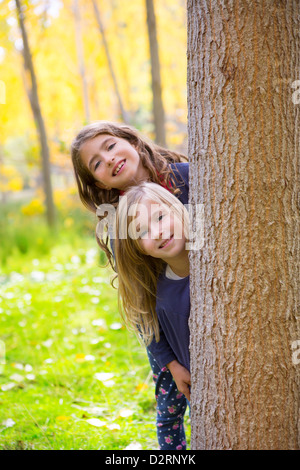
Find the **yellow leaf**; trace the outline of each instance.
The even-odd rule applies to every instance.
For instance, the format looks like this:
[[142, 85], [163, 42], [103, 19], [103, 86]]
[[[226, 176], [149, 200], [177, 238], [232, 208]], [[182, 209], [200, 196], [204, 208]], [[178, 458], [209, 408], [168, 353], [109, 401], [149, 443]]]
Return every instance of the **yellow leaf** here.
[[85, 354], [79, 353], [77, 354], [76, 354], [75, 358], [76, 362], [84, 362], [85, 360]]
[[137, 385], [136, 388], [137, 391], [141, 391], [147, 389], [148, 387], [149, 386], [145, 383], [141, 383]]
[[42, 202], [38, 199], [33, 199], [30, 203], [26, 205], [21, 207], [21, 212], [25, 215], [31, 216], [32, 215], [42, 214], [44, 212], [44, 208]]
[[8, 189], [11, 191], [20, 191], [23, 187], [23, 182], [21, 178], [20, 177], [16, 177], [12, 179], [11, 179], [8, 184]]
[[68, 421], [72, 418], [70, 416], [66, 416], [63, 415], [56, 417], [56, 420], [59, 421]]

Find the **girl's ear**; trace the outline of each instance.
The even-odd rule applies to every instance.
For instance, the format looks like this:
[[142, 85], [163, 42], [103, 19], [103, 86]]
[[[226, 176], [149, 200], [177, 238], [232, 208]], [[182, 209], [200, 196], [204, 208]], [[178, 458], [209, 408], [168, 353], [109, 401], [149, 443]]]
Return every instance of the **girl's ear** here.
[[106, 186], [100, 182], [95, 182], [95, 184], [98, 188], [108, 190], [113, 189], [110, 187]]

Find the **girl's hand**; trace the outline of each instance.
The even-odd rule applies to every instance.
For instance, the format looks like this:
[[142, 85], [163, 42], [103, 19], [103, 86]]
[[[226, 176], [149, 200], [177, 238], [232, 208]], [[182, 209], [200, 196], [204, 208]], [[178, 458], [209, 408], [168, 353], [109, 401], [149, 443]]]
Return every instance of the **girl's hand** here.
[[185, 395], [188, 400], [190, 401], [190, 395], [191, 377], [190, 372], [176, 360], [170, 362], [167, 366], [169, 369], [176, 383], [178, 390]]

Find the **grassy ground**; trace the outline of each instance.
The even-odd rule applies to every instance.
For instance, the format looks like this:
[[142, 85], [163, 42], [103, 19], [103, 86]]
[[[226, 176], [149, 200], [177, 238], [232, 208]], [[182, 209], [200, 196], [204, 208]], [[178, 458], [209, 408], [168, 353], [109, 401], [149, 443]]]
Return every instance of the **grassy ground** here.
[[[9, 226], [10, 234], [0, 248], [2, 262], [0, 272], [0, 345], [5, 352], [5, 364], [1, 364], [0, 353], [0, 449], [125, 449], [129, 446], [142, 449], [157, 449], [155, 421], [156, 414], [153, 382], [145, 348], [139, 344], [135, 336], [121, 325], [116, 292], [109, 283], [114, 273], [107, 268], [100, 267], [102, 259], [93, 236], [93, 220], [74, 212], [67, 225], [63, 216], [56, 232], [50, 233], [38, 217], [34, 219], [17, 218]], [[3, 234], [12, 210], [0, 219]]]

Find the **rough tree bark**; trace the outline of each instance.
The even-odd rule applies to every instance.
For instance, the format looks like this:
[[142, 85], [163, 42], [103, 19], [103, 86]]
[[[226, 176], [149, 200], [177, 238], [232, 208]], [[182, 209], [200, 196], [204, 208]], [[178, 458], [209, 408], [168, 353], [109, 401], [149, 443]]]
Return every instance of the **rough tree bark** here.
[[293, 347], [300, 338], [300, 324], [299, 271], [300, 267], [299, 130], [299, 106], [292, 101], [293, 82], [299, 78], [300, 0], [210, 0], [188, 0], [188, 120], [190, 167], [190, 204], [204, 204], [204, 247], [199, 251], [191, 252], [191, 306], [190, 328], [191, 332], [192, 414], [192, 449], [299, 449], [300, 409], [299, 366], [292, 359]]
[[52, 189], [50, 171], [50, 157], [46, 131], [38, 96], [38, 87], [33, 63], [27, 35], [22, 8], [20, 0], [15, 0], [17, 11], [18, 20], [22, 36], [23, 44], [23, 53], [27, 92], [34, 117], [35, 122], [39, 137], [41, 147], [42, 169], [46, 208], [47, 219], [49, 226], [53, 226], [55, 223], [55, 212]]
[[153, 109], [155, 133], [155, 141], [162, 146], [166, 146], [165, 123], [165, 115], [162, 97], [162, 91], [160, 73], [160, 66], [157, 37], [156, 26], [156, 21], [153, 0], [146, 0], [147, 20], [148, 31], [150, 51], [151, 63], [152, 89], [153, 97]]

